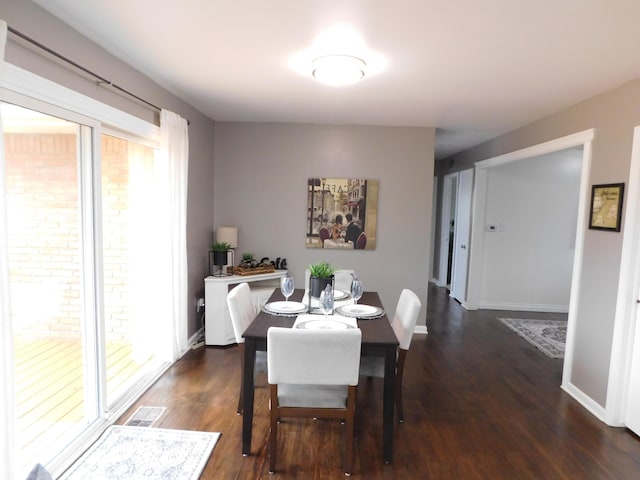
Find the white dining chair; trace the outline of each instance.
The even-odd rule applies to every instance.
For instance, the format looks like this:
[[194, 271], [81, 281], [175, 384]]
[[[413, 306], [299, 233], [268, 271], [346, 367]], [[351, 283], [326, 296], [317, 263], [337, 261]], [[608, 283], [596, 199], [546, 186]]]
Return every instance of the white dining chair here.
[[[421, 303], [417, 295], [409, 289], [403, 289], [399, 298], [394, 316], [391, 325], [398, 340], [399, 344], [396, 357], [395, 402], [399, 423], [404, 423], [402, 388], [402, 382], [406, 356], [409, 349], [417, 320], [421, 307]], [[361, 359], [360, 372], [361, 376], [384, 378], [384, 358], [378, 356], [376, 357], [365, 356]]]
[[269, 472], [275, 472], [277, 453], [277, 437], [278, 421], [284, 417], [321, 418], [343, 420], [346, 429], [345, 442], [344, 470], [346, 475], [351, 475], [353, 463], [354, 423], [362, 335], [360, 329], [330, 330], [306, 330], [291, 328], [270, 327], [267, 333], [268, 379], [270, 386], [270, 426], [269, 443], [270, 461]]
[[[243, 334], [256, 317], [257, 313], [253, 304], [249, 285], [245, 282], [238, 285], [231, 290], [227, 295], [227, 304], [232, 323], [235, 338], [239, 348], [240, 362], [241, 366], [240, 373], [240, 388], [238, 405], [237, 410], [238, 415], [242, 414], [242, 406], [244, 390], [244, 341]], [[266, 352], [261, 351], [257, 351], [254, 369], [256, 373], [262, 372], [267, 373], [267, 359]]]
[[345, 292], [349, 293], [351, 289], [351, 285], [353, 278], [354, 270], [346, 269], [338, 269], [334, 274], [334, 288]]

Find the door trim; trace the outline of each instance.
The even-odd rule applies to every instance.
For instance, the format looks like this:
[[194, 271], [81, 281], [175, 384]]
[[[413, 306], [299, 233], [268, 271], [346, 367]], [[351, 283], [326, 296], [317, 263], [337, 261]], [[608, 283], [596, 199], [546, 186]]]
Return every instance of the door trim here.
[[487, 168], [578, 146], [583, 146], [582, 166], [576, 233], [572, 278], [572, 284], [569, 305], [567, 338], [561, 388], [569, 393], [597, 417], [602, 418], [601, 412], [594, 409], [594, 405], [585, 402], [583, 393], [570, 382], [573, 364], [577, 302], [581, 287], [580, 282], [584, 251], [584, 242], [589, 204], [589, 185], [592, 145], [596, 129], [589, 129], [577, 133], [481, 161], [475, 163], [476, 177], [473, 199], [472, 226], [470, 246], [469, 281], [467, 289], [467, 301], [470, 309], [478, 309], [483, 265], [483, 253], [484, 243], [483, 226], [485, 218], [487, 183]]
[[[638, 310], [637, 300], [640, 289], [640, 222], [638, 217], [640, 213], [640, 126], [635, 126], [628, 183], [625, 193], [626, 199], [619, 281], [609, 374], [605, 411], [605, 423], [615, 426], [624, 426], [626, 414], [632, 361], [636, 331], [640, 326], [636, 325]], [[634, 353], [640, 356], [640, 351]]]

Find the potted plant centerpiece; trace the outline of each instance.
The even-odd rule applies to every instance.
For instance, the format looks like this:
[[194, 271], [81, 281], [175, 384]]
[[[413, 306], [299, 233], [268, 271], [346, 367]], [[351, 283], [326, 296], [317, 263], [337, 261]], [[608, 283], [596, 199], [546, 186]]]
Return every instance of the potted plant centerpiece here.
[[308, 267], [310, 274], [309, 280], [308, 309], [308, 313], [322, 313], [322, 308], [320, 300], [323, 290], [329, 286], [331, 291], [331, 296], [333, 296], [333, 288], [334, 274], [337, 269], [327, 262], [322, 261], [310, 265]]
[[326, 286], [333, 283], [334, 274], [337, 269], [327, 262], [318, 262], [309, 266], [310, 275], [309, 284], [310, 295], [318, 299]]
[[211, 253], [213, 257], [213, 265], [220, 267], [218, 276], [223, 276], [223, 268], [228, 262], [227, 257], [228, 259], [227, 253], [231, 248], [230, 244], [226, 242], [214, 242], [210, 247]]

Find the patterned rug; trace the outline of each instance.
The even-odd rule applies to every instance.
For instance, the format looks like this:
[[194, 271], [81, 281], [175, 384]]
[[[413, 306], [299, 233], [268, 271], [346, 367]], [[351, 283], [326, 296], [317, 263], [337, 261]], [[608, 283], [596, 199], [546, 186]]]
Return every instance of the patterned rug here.
[[141, 427], [113, 426], [108, 428], [98, 441], [83, 454], [59, 479], [64, 480], [87, 480], [91, 479], [112, 480], [146, 480], [150, 479], [183, 480], [198, 480], [220, 436], [220, 433], [163, 429]]
[[567, 321], [561, 320], [519, 319], [502, 318], [497, 319], [504, 324], [520, 336], [550, 357], [553, 358], [564, 358], [564, 352], [566, 340], [567, 325]]

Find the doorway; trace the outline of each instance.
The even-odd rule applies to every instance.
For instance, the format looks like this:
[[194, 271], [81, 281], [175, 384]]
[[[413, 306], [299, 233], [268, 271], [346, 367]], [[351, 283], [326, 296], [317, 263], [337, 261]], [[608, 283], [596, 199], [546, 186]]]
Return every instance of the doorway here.
[[455, 216], [457, 192], [457, 186], [458, 172], [444, 176], [443, 182], [442, 204], [440, 214], [439, 262], [437, 285], [450, 288], [453, 262], [453, 251], [455, 227]]
[[473, 184], [474, 173], [472, 168], [458, 172], [457, 185], [457, 192], [455, 202], [456, 206], [455, 211], [455, 219], [453, 225], [450, 246], [449, 255], [452, 260], [449, 274], [451, 282], [450, 296], [460, 302], [466, 309], [466, 289], [468, 273], [469, 248], [469, 244], [471, 225], [471, 215]]

